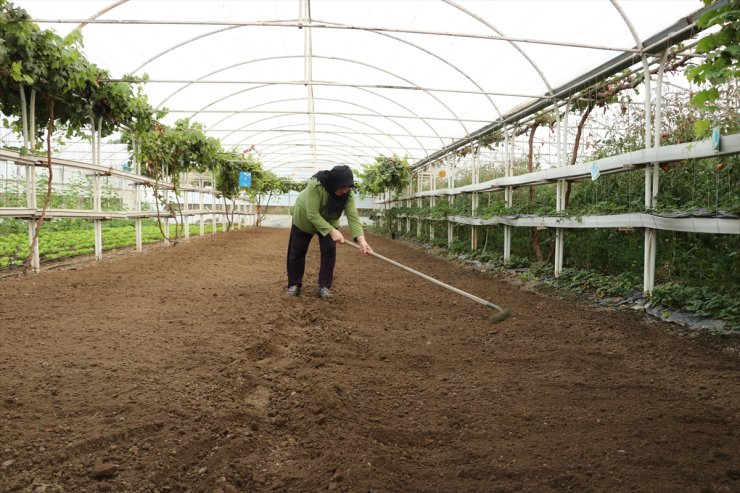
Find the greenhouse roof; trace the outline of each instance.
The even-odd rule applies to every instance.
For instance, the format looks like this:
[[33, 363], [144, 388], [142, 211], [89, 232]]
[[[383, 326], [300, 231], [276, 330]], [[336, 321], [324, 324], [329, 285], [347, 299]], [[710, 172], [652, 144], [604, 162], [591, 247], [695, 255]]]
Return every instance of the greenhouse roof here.
[[412, 165], [423, 162], [503, 121], [564, 99], [584, 85], [639, 62], [641, 53], [656, 55], [669, 44], [695, 33], [694, 22], [704, 3], [699, 0], [402, 0], [160, 1], [154, 0], [14, 0], [42, 26], [63, 35], [82, 28], [85, 54], [91, 62], [109, 71], [114, 79], [129, 74], [149, 77], [144, 89], [152, 106], [169, 109], [166, 124], [185, 117], [203, 124], [208, 135], [220, 139], [224, 148], [257, 153], [267, 169], [300, 179], [338, 163], [356, 167], [372, 163], [377, 155], [407, 156]]

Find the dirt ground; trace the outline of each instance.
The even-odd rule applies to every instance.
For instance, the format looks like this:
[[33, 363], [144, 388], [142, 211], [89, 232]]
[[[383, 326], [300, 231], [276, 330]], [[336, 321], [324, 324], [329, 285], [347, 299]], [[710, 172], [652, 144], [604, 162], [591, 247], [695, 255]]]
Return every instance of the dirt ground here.
[[287, 230], [262, 228], [238, 231], [146, 252], [0, 282], [0, 492], [193, 492], [224, 493], [240, 491], [511, 492], [740, 492], [740, 357], [733, 340], [708, 342], [627, 310], [611, 311], [530, 291], [486, 273], [466, 269], [400, 241], [368, 236], [377, 252], [479, 296], [513, 309], [512, 318], [493, 326], [488, 320], [491, 310], [346, 246], [339, 247], [333, 300], [315, 298], [318, 263], [317, 241], [310, 248], [304, 296], [293, 300], [283, 296]]

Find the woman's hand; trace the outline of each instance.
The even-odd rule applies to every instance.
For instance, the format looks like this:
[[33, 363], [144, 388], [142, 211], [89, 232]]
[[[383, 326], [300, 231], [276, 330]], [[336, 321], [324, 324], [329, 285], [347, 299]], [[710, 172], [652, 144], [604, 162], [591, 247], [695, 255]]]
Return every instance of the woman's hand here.
[[340, 231], [336, 229], [332, 229], [330, 232], [330, 235], [333, 241], [342, 244], [346, 241], [344, 237]]
[[368, 244], [365, 239], [364, 236], [360, 236], [356, 238], [359, 244], [362, 254], [367, 255], [370, 253], [374, 253], [372, 249]]

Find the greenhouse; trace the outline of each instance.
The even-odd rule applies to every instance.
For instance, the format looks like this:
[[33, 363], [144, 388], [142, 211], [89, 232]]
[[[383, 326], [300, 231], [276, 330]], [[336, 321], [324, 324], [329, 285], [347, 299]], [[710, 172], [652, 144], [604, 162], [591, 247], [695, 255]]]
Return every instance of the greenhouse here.
[[734, 0], [0, 0], [0, 437], [0, 491], [617, 491], [736, 491], [740, 486], [737, 410], [740, 406], [740, 90], [740, 3]]

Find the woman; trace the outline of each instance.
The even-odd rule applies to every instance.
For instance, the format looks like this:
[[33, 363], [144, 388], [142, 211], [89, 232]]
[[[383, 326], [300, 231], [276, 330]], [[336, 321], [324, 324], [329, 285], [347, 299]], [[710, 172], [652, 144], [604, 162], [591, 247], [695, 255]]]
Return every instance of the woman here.
[[288, 287], [287, 295], [292, 296], [300, 296], [305, 266], [305, 258], [311, 240], [314, 234], [318, 234], [320, 247], [321, 261], [319, 275], [319, 298], [332, 297], [331, 291], [336, 255], [336, 243], [344, 243], [345, 239], [339, 229], [339, 219], [343, 211], [346, 215], [353, 238], [358, 243], [363, 254], [368, 255], [372, 250], [365, 240], [363, 230], [356, 207], [354, 196], [349, 191], [355, 185], [351, 169], [344, 164], [328, 170], [320, 171], [310, 178], [305, 189], [298, 195], [293, 212], [287, 259]]

